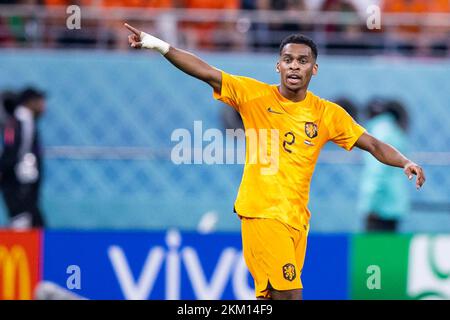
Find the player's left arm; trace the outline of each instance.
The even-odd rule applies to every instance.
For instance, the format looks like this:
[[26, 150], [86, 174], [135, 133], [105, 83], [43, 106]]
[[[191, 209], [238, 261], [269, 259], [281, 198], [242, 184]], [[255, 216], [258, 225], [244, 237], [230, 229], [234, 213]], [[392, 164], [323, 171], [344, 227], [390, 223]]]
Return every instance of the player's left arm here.
[[387, 165], [403, 168], [406, 175], [411, 181], [413, 175], [417, 175], [416, 184], [416, 188], [418, 189], [424, 184], [426, 179], [423, 169], [418, 165], [404, 156], [403, 154], [396, 149], [390, 145], [383, 142], [377, 139], [369, 134], [365, 132], [360, 137], [355, 144], [358, 148], [369, 152], [379, 161]]

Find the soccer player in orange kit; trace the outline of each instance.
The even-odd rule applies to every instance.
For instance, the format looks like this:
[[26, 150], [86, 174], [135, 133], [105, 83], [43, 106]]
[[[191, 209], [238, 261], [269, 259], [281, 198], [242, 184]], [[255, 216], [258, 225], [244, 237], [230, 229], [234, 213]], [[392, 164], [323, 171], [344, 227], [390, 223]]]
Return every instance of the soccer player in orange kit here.
[[266, 160], [276, 158], [277, 170], [264, 171], [268, 161], [253, 161], [256, 155], [249, 151], [251, 143], [246, 134], [246, 161], [243, 176], [234, 208], [241, 220], [243, 251], [246, 263], [255, 282], [256, 298], [261, 299], [283, 299], [302, 300], [302, 284], [300, 279], [305, 256], [310, 214], [307, 208], [311, 178], [321, 148], [330, 140], [349, 151], [355, 146], [369, 152], [382, 163], [402, 168], [409, 179], [417, 174], [416, 187], [420, 188], [426, 180], [421, 167], [408, 159], [393, 147], [378, 140], [369, 134], [338, 105], [320, 98], [307, 89], [312, 76], [318, 74], [317, 47], [312, 40], [302, 35], [292, 35], [284, 39], [280, 46], [280, 55], [276, 68], [281, 80], [279, 85], [271, 85], [250, 78], [232, 75], [211, 66], [193, 54], [173, 47], [159, 39], [126, 24], [131, 33], [128, 39], [131, 47], [151, 49], [159, 52], [177, 68], [190, 75], [209, 84], [213, 89], [214, 98], [229, 104], [240, 113], [246, 131], [261, 130], [276, 132], [266, 147], [270, 152]]

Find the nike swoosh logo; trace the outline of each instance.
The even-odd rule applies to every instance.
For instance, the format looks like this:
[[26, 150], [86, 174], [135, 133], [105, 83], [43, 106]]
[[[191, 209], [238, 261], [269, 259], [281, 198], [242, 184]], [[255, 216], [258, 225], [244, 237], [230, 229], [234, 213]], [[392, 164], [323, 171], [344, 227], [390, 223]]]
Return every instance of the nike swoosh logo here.
[[283, 112], [276, 111], [274, 110], [270, 107], [268, 107], [267, 110], [269, 112], [277, 114], [283, 114]]

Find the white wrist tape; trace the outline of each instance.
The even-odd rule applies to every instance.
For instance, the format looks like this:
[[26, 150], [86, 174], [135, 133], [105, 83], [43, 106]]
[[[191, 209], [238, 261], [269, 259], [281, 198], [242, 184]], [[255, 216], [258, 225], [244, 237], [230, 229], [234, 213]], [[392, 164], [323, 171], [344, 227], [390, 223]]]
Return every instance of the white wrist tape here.
[[152, 49], [157, 51], [164, 55], [169, 51], [170, 45], [166, 42], [151, 35], [144, 32], [141, 32], [140, 36], [142, 47], [143, 48]]

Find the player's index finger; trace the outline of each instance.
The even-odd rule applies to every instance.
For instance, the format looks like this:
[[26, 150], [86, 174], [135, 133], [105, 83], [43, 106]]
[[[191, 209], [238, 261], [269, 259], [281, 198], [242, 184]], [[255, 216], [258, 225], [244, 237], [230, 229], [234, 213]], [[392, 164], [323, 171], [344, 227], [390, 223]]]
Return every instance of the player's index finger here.
[[135, 34], [138, 35], [140, 35], [141, 32], [137, 29], [126, 23], [125, 24], [124, 23], [125, 27]]

